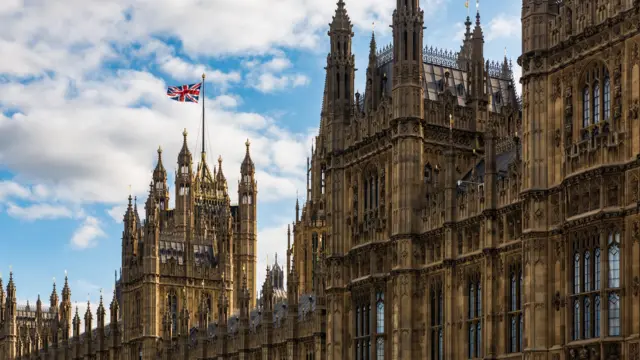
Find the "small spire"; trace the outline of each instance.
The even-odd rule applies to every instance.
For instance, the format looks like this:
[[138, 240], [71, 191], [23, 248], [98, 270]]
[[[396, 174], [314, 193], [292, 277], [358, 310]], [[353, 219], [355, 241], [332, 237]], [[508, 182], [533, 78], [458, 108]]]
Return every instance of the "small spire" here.
[[477, 11], [476, 18], [476, 26], [480, 26], [480, 21], [479, 4], [479, 0], [476, 0], [476, 7]]

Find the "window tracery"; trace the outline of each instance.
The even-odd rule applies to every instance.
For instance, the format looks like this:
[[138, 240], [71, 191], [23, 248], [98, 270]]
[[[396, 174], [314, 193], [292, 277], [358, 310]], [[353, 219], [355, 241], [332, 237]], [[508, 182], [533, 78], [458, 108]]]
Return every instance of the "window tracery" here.
[[523, 301], [523, 277], [522, 264], [517, 263], [510, 266], [509, 276], [510, 274], [509, 304], [509, 311], [508, 315], [509, 319], [509, 352], [514, 353], [523, 352], [523, 313], [522, 309]]
[[[607, 66], [599, 62], [588, 68], [583, 78], [584, 83], [582, 89], [582, 138], [585, 139], [592, 135], [596, 135], [603, 131], [609, 131], [606, 125], [610, 121], [611, 107], [611, 88], [609, 72]], [[604, 123], [602, 127], [600, 123]]]
[[430, 294], [431, 320], [431, 360], [443, 360], [444, 358], [443, 328], [444, 312], [444, 306], [442, 286], [442, 283], [437, 283], [432, 286]]

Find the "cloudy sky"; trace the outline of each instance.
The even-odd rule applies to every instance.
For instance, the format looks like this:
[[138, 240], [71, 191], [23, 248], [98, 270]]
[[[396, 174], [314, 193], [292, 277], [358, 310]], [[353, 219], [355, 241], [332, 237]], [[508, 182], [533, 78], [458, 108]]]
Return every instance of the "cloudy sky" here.
[[[105, 301], [110, 301], [115, 270], [120, 268], [122, 220], [130, 185], [140, 204], [144, 202], [157, 156], [156, 149], [161, 145], [171, 184], [184, 127], [190, 132], [189, 145], [195, 154], [200, 115], [200, 105], [170, 101], [166, 96], [166, 86], [197, 82], [203, 72], [207, 73], [207, 150], [211, 161], [221, 154], [232, 197], [237, 202], [236, 187], [246, 139], [251, 139], [252, 156], [256, 164], [259, 189], [259, 283], [263, 281], [267, 258], [272, 262], [276, 252], [283, 256], [286, 245], [286, 224], [293, 220], [296, 191], [304, 194], [306, 157], [318, 125], [328, 41], [326, 34], [337, 0], [1, 0], [0, 5], [0, 207], [0, 270], [6, 282], [12, 264], [20, 302], [34, 301], [39, 293], [47, 304], [54, 276], [61, 281], [67, 269], [74, 302], [97, 301], [101, 287], [105, 292]], [[363, 79], [373, 21], [379, 46], [390, 43], [390, 22], [395, 0], [344, 0], [354, 25], [354, 42], [360, 91], [365, 87]], [[483, 0], [480, 5], [488, 58], [502, 60], [505, 46], [514, 63], [520, 51], [519, 2]], [[425, 15], [425, 45], [458, 51], [464, 28], [465, 0], [421, 0]]]

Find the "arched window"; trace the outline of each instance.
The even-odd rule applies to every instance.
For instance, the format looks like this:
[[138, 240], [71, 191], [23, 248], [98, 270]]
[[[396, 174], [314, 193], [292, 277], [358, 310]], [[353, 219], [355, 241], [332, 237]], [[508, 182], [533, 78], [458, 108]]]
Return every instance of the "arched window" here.
[[580, 255], [577, 251], [574, 256], [574, 294], [576, 294], [580, 293]]
[[596, 294], [594, 302], [594, 329], [595, 327], [594, 333], [594, 337], [600, 337], [600, 318], [601, 320], [600, 309], [601, 305], [600, 304], [600, 296]]
[[599, 305], [597, 305], [595, 300], [599, 293], [600, 284], [601, 253], [599, 247], [600, 236], [597, 230], [591, 230], [594, 232], [585, 237], [576, 238], [573, 244], [574, 256], [574, 291], [572, 298], [574, 308], [573, 313], [573, 337], [575, 340], [580, 339], [589, 339], [598, 336], [599, 330]]
[[413, 60], [418, 61], [419, 51], [418, 40], [419, 34], [415, 32], [412, 33], [413, 37]]
[[586, 128], [591, 125], [590, 120], [590, 98], [589, 89], [586, 85], [583, 91], [583, 127]]
[[600, 82], [596, 81], [593, 86], [592, 90], [593, 96], [593, 123], [598, 123], [600, 120], [600, 88], [599, 83]]
[[378, 334], [382, 334], [385, 332], [384, 313], [385, 306], [384, 301], [384, 293], [380, 292], [377, 295], [377, 332]]
[[523, 316], [522, 309], [522, 268], [521, 264], [515, 264], [511, 266], [511, 283], [509, 295], [510, 301], [509, 313], [508, 314], [510, 320], [509, 343], [509, 353], [515, 353], [522, 352], [522, 338], [523, 334], [522, 321]]
[[469, 284], [468, 293], [468, 336], [469, 334], [468, 342], [469, 358], [481, 357], [482, 329], [481, 322], [482, 324], [482, 293], [481, 282], [478, 280], [471, 280]]
[[345, 77], [344, 75], [345, 81], [345, 97], [348, 98], [352, 98], [352, 94], [350, 92], [350, 78], [348, 73], [345, 73]]
[[600, 278], [601, 274], [600, 267], [600, 257], [601, 259], [600, 253], [601, 253], [599, 248], [596, 248], [594, 252], [594, 258], [595, 256], [594, 262], [594, 266], [595, 270], [594, 273], [595, 286], [594, 290], [600, 290], [601, 282]]
[[603, 117], [605, 121], [609, 121], [610, 113], [610, 95], [611, 97], [610, 90], [611, 92], [610, 85], [610, 79], [608, 75], [606, 75], [604, 79], [603, 98], [603, 111], [604, 117]]
[[438, 360], [442, 359], [444, 355], [443, 342], [443, 319], [444, 307], [442, 289], [442, 285], [438, 283], [432, 287], [430, 295], [431, 319], [431, 360]]
[[404, 60], [408, 60], [408, 35], [407, 31], [404, 31], [403, 34], [403, 40], [402, 45], [403, 43], [404, 56]]
[[590, 284], [591, 286], [590, 277], [590, 272], [591, 262], [590, 253], [587, 249], [584, 254], [584, 268], [583, 266], [584, 272], [584, 291], [586, 292], [590, 291]]
[[609, 336], [620, 336], [620, 305], [619, 301], [620, 299], [618, 293], [610, 293], [609, 298]]
[[384, 293], [380, 291], [376, 295], [376, 302], [377, 300], [376, 309], [377, 324], [376, 331], [377, 335], [376, 344], [376, 359], [380, 360], [384, 360], [385, 351], [384, 347], [385, 319], [385, 312]]
[[364, 206], [365, 210], [368, 210], [369, 206], [368, 203], [369, 205], [368, 199], [369, 201], [369, 181], [366, 179], [365, 178], [364, 185]]
[[577, 300], [575, 300], [573, 309], [574, 309], [573, 313], [574, 323], [573, 340], [577, 340], [580, 339], [580, 323], [581, 325], [580, 318], [580, 302]]
[[616, 233], [614, 238], [614, 234], [610, 234], [608, 239], [609, 247], [608, 255], [609, 269], [609, 273], [608, 280], [609, 278], [608, 288], [616, 288], [620, 287], [620, 263], [619, 240], [619, 233]]
[[174, 337], [177, 333], [178, 307], [178, 303], [176, 293], [172, 292], [168, 294], [167, 299], [167, 308], [169, 312], [171, 320], [171, 328], [172, 334]]

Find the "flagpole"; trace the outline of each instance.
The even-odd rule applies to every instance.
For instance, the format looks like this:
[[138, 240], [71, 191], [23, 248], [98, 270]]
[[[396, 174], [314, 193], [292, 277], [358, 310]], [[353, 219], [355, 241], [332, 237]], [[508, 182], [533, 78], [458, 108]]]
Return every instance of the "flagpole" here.
[[201, 88], [202, 100], [202, 152], [204, 155], [205, 151], [205, 77], [206, 77], [204, 73], [202, 75], [202, 84]]

